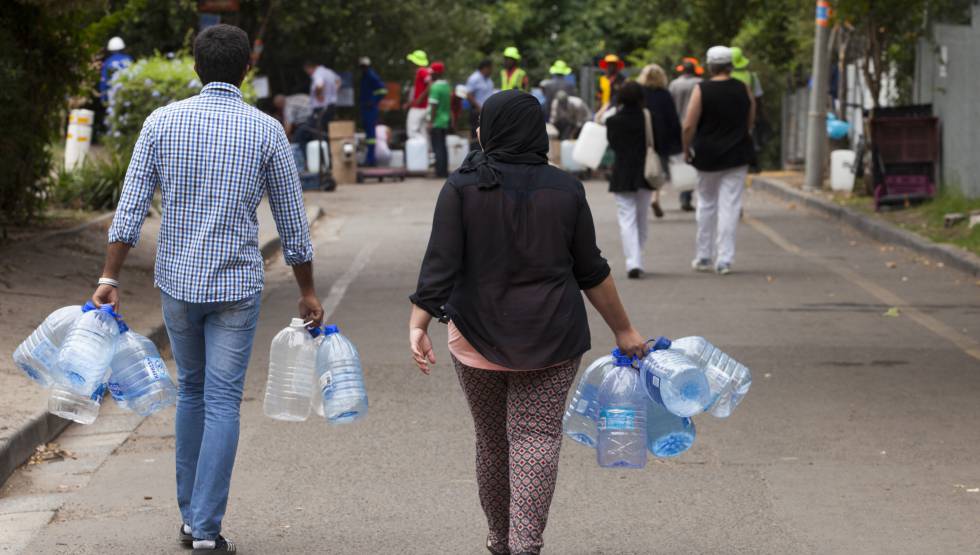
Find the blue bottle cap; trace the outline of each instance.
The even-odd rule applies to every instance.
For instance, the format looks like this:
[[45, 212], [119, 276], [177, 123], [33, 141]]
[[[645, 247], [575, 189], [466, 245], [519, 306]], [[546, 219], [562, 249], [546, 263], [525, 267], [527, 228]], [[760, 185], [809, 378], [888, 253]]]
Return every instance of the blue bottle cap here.
[[339, 326], [335, 325], [325, 325], [323, 328], [323, 335], [328, 336], [340, 332]]
[[314, 327], [310, 328], [307, 328], [307, 330], [313, 338], [316, 338], [321, 335], [322, 331], [323, 330], [319, 327]]
[[97, 309], [93, 301], [89, 300], [82, 306], [82, 312], [84, 313], [93, 310]]
[[631, 366], [633, 361], [633, 357], [624, 354], [617, 348], [610, 353], [614, 359], [614, 366], [620, 367]]
[[659, 336], [656, 340], [650, 340], [654, 342], [651, 348], [652, 351], [666, 350], [670, 348], [672, 343], [669, 339], [663, 336]]
[[129, 331], [129, 329], [127, 325], [123, 320], [121, 317], [117, 317], [117, 322], [119, 329], [120, 335]]

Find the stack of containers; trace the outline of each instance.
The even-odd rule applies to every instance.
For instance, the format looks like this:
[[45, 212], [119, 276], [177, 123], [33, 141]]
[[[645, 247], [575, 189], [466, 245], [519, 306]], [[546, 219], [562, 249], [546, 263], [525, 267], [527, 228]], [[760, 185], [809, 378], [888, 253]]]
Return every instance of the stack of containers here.
[[90, 302], [83, 306], [67, 306], [52, 312], [15, 351], [13, 358], [17, 366], [42, 387], [50, 388], [48, 411], [55, 415], [84, 424], [90, 424], [97, 418], [104, 393], [110, 389], [120, 406], [146, 416], [176, 402], [176, 389], [156, 348], [148, 339], [129, 330], [112, 306], [96, 307]]
[[624, 356], [617, 350], [597, 360], [580, 375], [563, 420], [564, 432], [574, 441], [597, 449], [597, 460], [602, 467], [642, 468], [647, 454], [637, 446], [639, 437], [643, 436], [645, 449], [659, 458], [675, 457], [688, 450], [696, 439], [696, 429], [691, 417], [705, 411], [719, 418], [727, 418], [745, 396], [751, 384], [751, 371], [701, 337], [693, 336], [671, 341], [662, 337], [655, 341], [651, 351], [639, 360]]

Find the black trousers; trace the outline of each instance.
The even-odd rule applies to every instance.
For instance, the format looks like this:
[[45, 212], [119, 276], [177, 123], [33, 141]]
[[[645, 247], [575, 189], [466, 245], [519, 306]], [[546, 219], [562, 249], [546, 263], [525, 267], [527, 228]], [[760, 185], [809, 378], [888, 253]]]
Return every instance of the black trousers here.
[[430, 131], [430, 137], [435, 159], [435, 167], [436, 177], [445, 178], [449, 176], [448, 167], [448, 153], [446, 141], [448, 129], [432, 128]]

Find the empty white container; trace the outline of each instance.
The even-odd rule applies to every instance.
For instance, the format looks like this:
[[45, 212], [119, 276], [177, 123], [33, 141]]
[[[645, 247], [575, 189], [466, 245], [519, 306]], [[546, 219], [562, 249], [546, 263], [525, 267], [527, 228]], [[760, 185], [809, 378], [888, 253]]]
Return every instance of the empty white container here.
[[452, 171], [461, 166], [469, 152], [469, 141], [457, 135], [448, 135], [446, 139], [448, 154], [448, 169]]
[[568, 139], [561, 141], [560, 152], [561, 168], [569, 172], [580, 172], [585, 170], [585, 166], [575, 161], [573, 154], [575, 148], [576, 142], [575, 140]]
[[390, 158], [389, 167], [396, 168], [405, 168], [405, 151], [400, 149], [390, 150]]
[[672, 188], [679, 191], [690, 191], [694, 189], [698, 181], [697, 171], [694, 167], [684, 161], [682, 155], [675, 155], [670, 157], [669, 161], [670, 183]]
[[594, 122], [586, 122], [583, 127], [574, 147], [572, 154], [572, 159], [576, 162], [592, 169], [597, 169], [601, 163], [608, 146], [608, 141], [606, 131], [606, 127]]
[[307, 171], [311, 173], [319, 173], [320, 169], [321, 159], [325, 168], [330, 167], [330, 155], [328, 143], [325, 141], [311, 141], [306, 144], [306, 161]]
[[69, 123], [66, 134], [65, 155], [65, 170], [70, 171], [82, 165], [90, 148], [93, 127], [94, 111], [83, 109], [75, 109], [70, 112]]
[[405, 154], [406, 158], [406, 169], [410, 172], [427, 172], [429, 167], [429, 160], [428, 143], [423, 137], [413, 137], [406, 142]]
[[855, 177], [853, 170], [855, 159], [855, 152], [852, 150], [843, 149], [831, 151], [831, 187], [833, 191], [850, 192], [853, 190]]

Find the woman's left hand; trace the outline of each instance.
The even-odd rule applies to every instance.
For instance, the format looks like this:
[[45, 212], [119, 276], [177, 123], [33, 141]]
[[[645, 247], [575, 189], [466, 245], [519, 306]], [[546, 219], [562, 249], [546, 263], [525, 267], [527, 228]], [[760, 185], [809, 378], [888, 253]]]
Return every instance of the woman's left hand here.
[[431, 372], [430, 364], [435, 364], [436, 360], [431, 342], [426, 330], [421, 328], [414, 327], [410, 329], [410, 345], [414, 361], [422, 372], [427, 375]]

